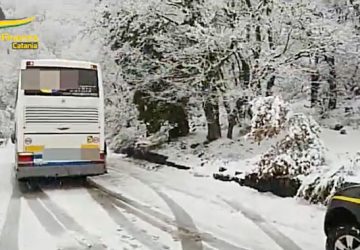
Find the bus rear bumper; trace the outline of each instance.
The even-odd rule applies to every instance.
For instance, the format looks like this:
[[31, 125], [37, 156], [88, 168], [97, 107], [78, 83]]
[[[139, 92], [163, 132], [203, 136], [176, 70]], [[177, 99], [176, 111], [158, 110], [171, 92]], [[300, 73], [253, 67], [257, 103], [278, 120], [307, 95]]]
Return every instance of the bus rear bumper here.
[[72, 165], [66, 166], [68, 165], [56, 166], [20, 166], [16, 168], [16, 178], [19, 180], [34, 177], [61, 177], [80, 176], [84, 176], [99, 175], [107, 173], [106, 169], [105, 164], [89, 164], [87, 165]]

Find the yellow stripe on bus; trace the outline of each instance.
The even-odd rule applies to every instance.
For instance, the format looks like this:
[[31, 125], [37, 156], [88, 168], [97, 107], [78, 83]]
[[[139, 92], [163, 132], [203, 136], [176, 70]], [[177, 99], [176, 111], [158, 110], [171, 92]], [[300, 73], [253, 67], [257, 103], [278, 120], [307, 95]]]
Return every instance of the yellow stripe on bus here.
[[99, 149], [99, 147], [100, 149], [99, 144], [82, 144], [81, 147], [81, 149]]
[[356, 198], [343, 196], [334, 196], [332, 199], [338, 200], [345, 201], [357, 204], [360, 204], [360, 198]]
[[33, 153], [42, 152], [44, 151], [44, 146], [42, 145], [32, 145], [30, 146], [25, 146], [25, 152], [29, 152]]

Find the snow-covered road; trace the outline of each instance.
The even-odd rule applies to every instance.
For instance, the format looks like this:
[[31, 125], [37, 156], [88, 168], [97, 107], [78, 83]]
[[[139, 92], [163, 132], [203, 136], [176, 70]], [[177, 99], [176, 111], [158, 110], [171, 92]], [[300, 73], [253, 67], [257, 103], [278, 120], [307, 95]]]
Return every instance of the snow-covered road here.
[[268, 194], [264, 194], [229, 183], [219, 182], [209, 178], [192, 176], [191, 172], [168, 168], [152, 168], [147, 164], [143, 166], [137, 162], [127, 160], [121, 157], [110, 157], [109, 162], [109, 174], [91, 178], [87, 181], [83, 179], [69, 179], [54, 183], [44, 180], [19, 184], [14, 181], [11, 168], [13, 152], [12, 145], [8, 145], [5, 149], [0, 149], [0, 242], [0, 250], [79, 249], [148, 249], [201, 250], [206, 249], [233, 250], [293, 250], [304, 249], [319, 250], [324, 249], [324, 237], [322, 229], [324, 208], [311, 206], [292, 199], [281, 199]]

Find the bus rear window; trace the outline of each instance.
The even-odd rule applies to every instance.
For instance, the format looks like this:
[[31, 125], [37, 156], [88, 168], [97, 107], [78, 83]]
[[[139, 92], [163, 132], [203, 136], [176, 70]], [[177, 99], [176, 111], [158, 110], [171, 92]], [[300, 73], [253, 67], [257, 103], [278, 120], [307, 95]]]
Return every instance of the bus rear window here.
[[98, 78], [96, 70], [88, 69], [60, 68], [36, 68], [32, 67], [21, 71], [21, 89], [23, 89], [26, 95], [39, 95], [62, 96], [75, 96], [98, 97], [99, 95]]

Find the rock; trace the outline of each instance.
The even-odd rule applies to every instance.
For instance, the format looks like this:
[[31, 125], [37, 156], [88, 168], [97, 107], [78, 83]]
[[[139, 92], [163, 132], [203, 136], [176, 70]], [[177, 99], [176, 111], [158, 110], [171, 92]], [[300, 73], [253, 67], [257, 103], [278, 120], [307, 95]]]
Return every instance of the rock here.
[[194, 149], [200, 145], [200, 143], [193, 143], [195, 144], [191, 144], [190, 148], [193, 149]]
[[204, 147], [205, 146], [208, 146], [211, 142], [207, 140], [203, 142]]
[[220, 167], [219, 170], [219, 172], [225, 172], [227, 169], [223, 167]]
[[346, 130], [344, 129], [343, 128], [340, 132], [340, 134], [345, 135], [347, 134]]
[[187, 148], [186, 144], [183, 144], [179, 147], [183, 150], [187, 149]]
[[244, 172], [239, 171], [235, 171], [235, 175], [239, 175], [243, 173]]
[[200, 159], [203, 155], [204, 156], [205, 153], [203, 152], [199, 154], [198, 156]]
[[185, 170], [189, 170], [190, 168], [190, 167], [183, 165], [178, 164], [173, 162], [167, 161], [166, 160], [165, 164], [162, 165], [164, 165], [177, 168], [178, 169]]
[[242, 185], [254, 188], [260, 192], [270, 192], [278, 196], [283, 197], [292, 197], [296, 196], [297, 192], [300, 187], [301, 184], [299, 180], [288, 177], [268, 178], [269, 179], [258, 178], [258, 174], [255, 173], [247, 175], [243, 181]]
[[347, 113], [348, 114], [353, 112], [353, 107], [345, 107], [345, 110], [344, 108], [345, 113]]
[[336, 131], [341, 131], [339, 130], [343, 129], [344, 126], [340, 124], [337, 124], [332, 128]]
[[232, 181], [232, 179], [229, 175], [225, 175], [214, 173], [213, 176], [213, 178], [218, 180], [225, 181]]
[[262, 179], [257, 177], [259, 176], [255, 173], [247, 175], [245, 179], [222, 174], [220, 173], [213, 174], [213, 178], [218, 180], [225, 181], [232, 181], [236, 182], [242, 186], [252, 187], [260, 192], [270, 192], [278, 196], [283, 197], [292, 197], [296, 196], [298, 190], [301, 184], [299, 180], [294, 178], [288, 178], [284, 177], [278, 178], [274, 178]]
[[168, 156], [163, 155], [145, 150], [140, 149], [131, 147], [129, 147], [122, 150], [122, 154], [127, 154], [128, 157], [131, 157], [137, 159], [142, 160], [159, 165], [164, 165], [177, 168], [179, 169], [188, 170], [190, 169], [190, 167], [174, 163], [167, 160]]

